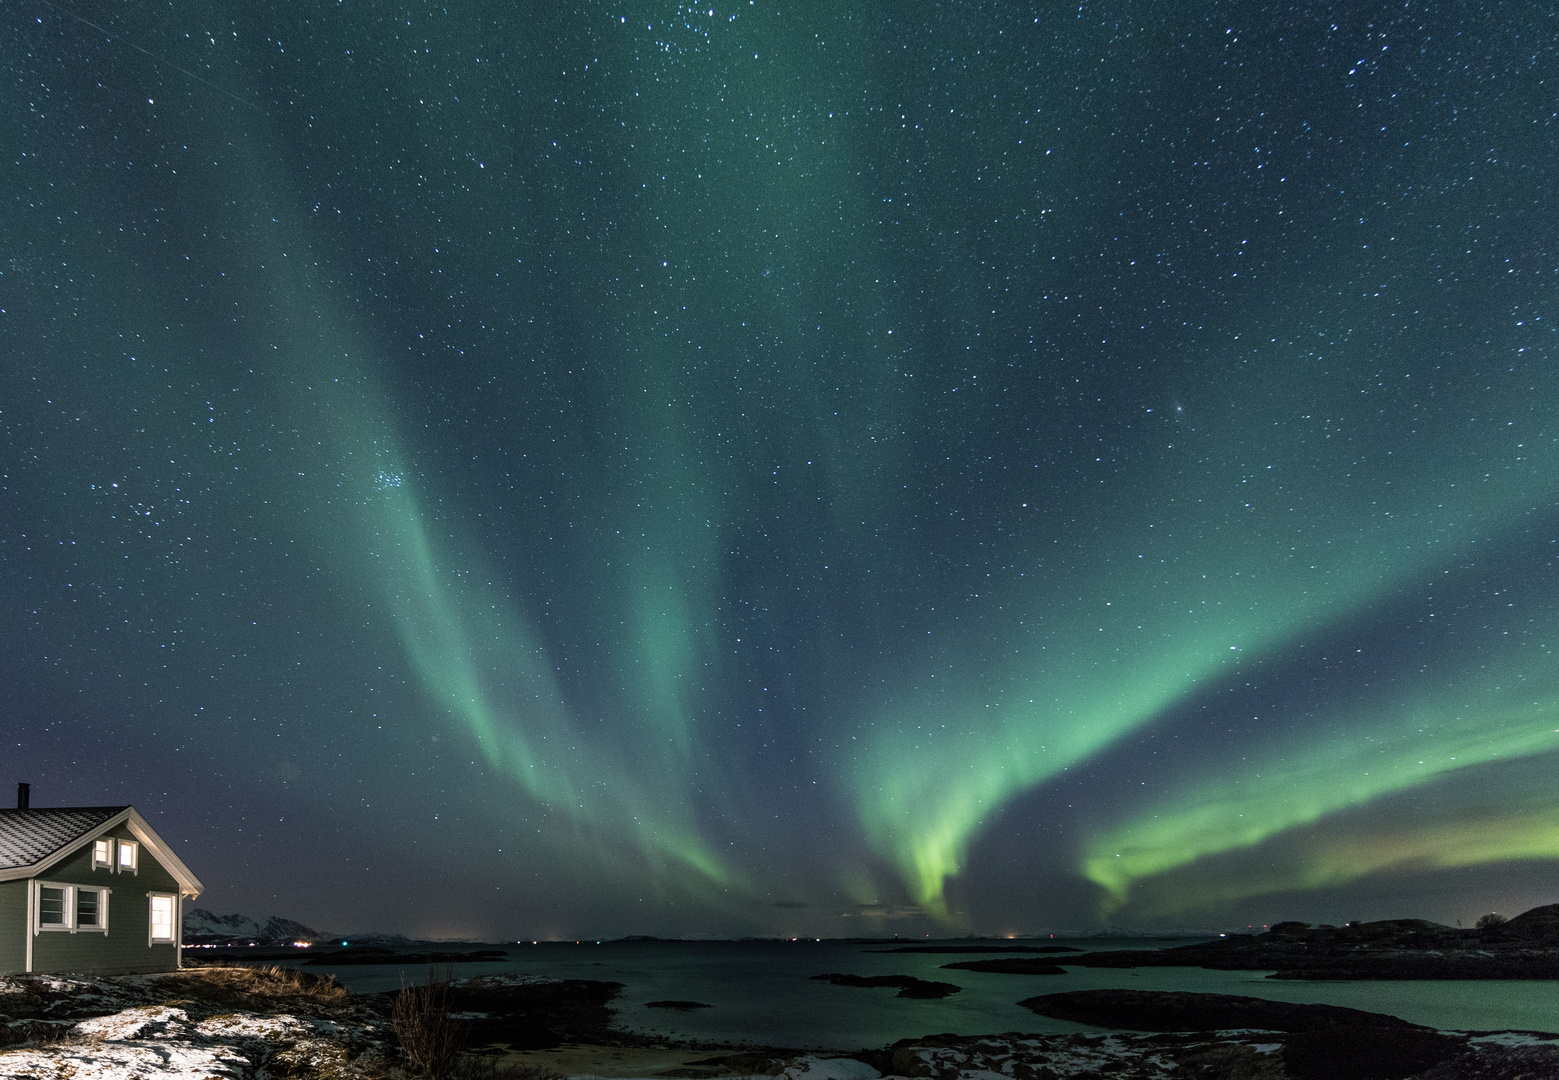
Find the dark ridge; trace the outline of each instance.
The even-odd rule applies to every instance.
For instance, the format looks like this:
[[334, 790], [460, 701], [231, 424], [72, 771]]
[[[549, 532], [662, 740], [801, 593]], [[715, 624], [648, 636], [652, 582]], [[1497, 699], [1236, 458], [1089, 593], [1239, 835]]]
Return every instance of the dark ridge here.
[[1333, 926], [1311, 926], [1302, 922], [1281, 922], [1260, 934], [1232, 934], [1216, 940], [1159, 950], [1126, 950], [1083, 953], [1067, 963], [1088, 967], [1194, 966], [1218, 970], [1269, 970], [1272, 978], [1289, 980], [1388, 979], [1404, 980], [1559, 979], [1559, 904], [1537, 907], [1503, 923], [1462, 929], [1413, 918]]

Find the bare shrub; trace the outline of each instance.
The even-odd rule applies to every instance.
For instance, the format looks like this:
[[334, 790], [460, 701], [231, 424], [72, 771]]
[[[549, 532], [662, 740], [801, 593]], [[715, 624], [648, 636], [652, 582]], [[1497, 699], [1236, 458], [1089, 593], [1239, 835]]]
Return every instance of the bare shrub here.
[[447, 969], [441, 976], [430, 965], [427, 985], [403, 987], [394, 1000], [393, 1015], [394, 1029], [407, 1065], [417, 1074], [433, 1080], [446, 1080], [454, 1075], [464, 1040], [462, 1026], [452, 1015], [450, 997], [451, 974]]
[[1496, 912], [1490, 912], [1479, 917], [1474, 925], [1479, 929], [1489, 929], [1500, 926], [1508, 922], [1508, 917]]

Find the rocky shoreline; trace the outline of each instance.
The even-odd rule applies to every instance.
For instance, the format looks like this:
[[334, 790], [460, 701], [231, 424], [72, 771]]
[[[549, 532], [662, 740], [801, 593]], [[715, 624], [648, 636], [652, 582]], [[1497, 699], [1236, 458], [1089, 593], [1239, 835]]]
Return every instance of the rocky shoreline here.
[[[1435, 1031], [1389, 1015], [1333, 1006], [1218, 994], [1107, 989], [1040, 994], [1017, 1003], [1040, 1015], [1106, 1030], [1070, 1034], [930, 1035], [880, 1048], [828, 1055], [792, 1049], [676, 1042], [619, 1031], [614, 1024], [620, 983], [513, 974], [455, 979], [453, 967], [434, 962], [426, 986], [374, 994], [351, 994], [334, 979], [291, 967], [234, 964], [191, 967], [167, 974], [111, 977], [0, 975], [0, 1078], [127, 1080], [164, 1076], [262, 1080], [396, 1080], [424, 1076], [461, 1080], [560, 1080], [564, 1077], [640, 1077], [663, 1080], [775, 1077], [784, 1080], [875, 1080], [890, 1076], [940, 1080], [1182, 1080], [1559, 1080], [1559, 1033]], [[1265, 932], [1166, 949], [1061, 953], [1061, 946], [1022, 950], [1029, 954], [956, 962], [945, 967], [1024, 974], [1066, 974], [1067, 967], [1197, 966], [1233, 970], [1274, 970], [1273, 978], [1559, 978], [1559, 905], [1549, 905], [1500, 924], [1466, 931], [1411, 919], [1321, 927], [1282, 922]], [[905, 997], [943, 997], [959, 988], [904, 975], [831, 974], [815, 977], [839, 985], [896, 989]], [[988, 952], [983, 946], [916, 946], [902, 951]], [[701, 1002], [667, 999], [647, 1007], [689, 1010], [710, 1007]]]
[[1069, 1034], [935, 1035], [848, 1054], [674, 1043], [618, 1032], [611, 1025], [618, 984], [514, 976], [465, 979], [435, 985], [442, 1020], [457, 1025], [467, 1051], [449, 1058], [442, 1073], [418, 1072], [397, 1037], [397, 994], [350, 994], [333, 980], [285, 968], [210, 967], [160, 975], [93, 978], [44, 975], [0, 977], [0, 1077], [118, 1080], [164, 1076], [264, 1080], [378, 1080], [434, 1074], [456, 1080], [560, 1080], [565, 1076], [640, 1076], [660, 1080], [773, 1077], [782, 1080], [876, 1080], [883, 1076], [945, 1080], [1080, 1080], [1108, 1075], [1113, 1080], [1410, 1080], [1537, 1080], [1559, 1076], [1559, 1035], [1527, 1032], [1440, 1032], [1362, 1010], [1212, 994], [1103, 990], [1043, 995], [1020, 1002], [1039, 1014], [1120, 1031]]

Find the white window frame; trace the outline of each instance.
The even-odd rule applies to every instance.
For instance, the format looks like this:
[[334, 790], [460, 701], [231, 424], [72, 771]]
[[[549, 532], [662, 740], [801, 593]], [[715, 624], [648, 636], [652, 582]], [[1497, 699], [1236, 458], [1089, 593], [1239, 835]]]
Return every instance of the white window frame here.
[[106, 869], [112, 872], [115, 868], [115, 854], [114, 839], [110, 837], [106, 837], [93, 841], [92, 870]]
[[[148, 892], [148, 945], [178, 945], [178, 923], [179, 915], [177, 894], [170, 893]], [[168, 904], [169, 918], [168, 926], [169, 936], [165, 938], [155, 937], [156, 925], [154, 917], [156, 909], [156, 903], [158, 899], [166, 900]]]
[[[115, 866], [115, 873], [121, 873], [128, 872], [134, 875], [138, 875], [138, 854], [139, 844], [134, 841], [121, 840], [117, 842], [118, 851]], [[130, 862], [126, 866], [125, 857], [128, 853]]]
[[[108, 933], [108, 918], [110, 889], [102, 886], [86, 886], [69, 883], [34, 880], [33, 885], [33, 935], [47, 932], [86, 933]], [[46, 888], [62, 890], [64, 895], [64, 921], [60, 923], [43, 923], [42, 918], [42, 902], [41, 891]], [[79, 894], [84, 891], [96, 893], [98, 897], [98, 921], [97, 925], [83, 926], [78, 925], [79, 914], [78, 905]]]
[[[91, 932], [108, 933], [109, 897], [111, 892], [110, 888], [95, 886], [77, 886], [72, 905], [73, 919], [76, 923], [76, 932]], [[79, 921], [79, 894], [84, 891], [95, 892], [98, 897], [97, 923], [90, 926], [80, 926]]]

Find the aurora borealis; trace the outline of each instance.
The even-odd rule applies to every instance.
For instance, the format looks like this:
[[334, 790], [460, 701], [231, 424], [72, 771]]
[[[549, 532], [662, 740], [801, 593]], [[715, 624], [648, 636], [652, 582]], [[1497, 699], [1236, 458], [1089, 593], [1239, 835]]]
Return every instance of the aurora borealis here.
[[15, 2], [4, 9], [5, 141], [0, 263], [2, 759], [43, 805], [135, 803], [212, 888], [204, 903], [338, 929], [478, 936], [949, 933], [1512, 913], [1559, 897], [1559, 385], [1552, 305], [1559, 278], [1559, 21], [1550, 5], [1349, 5], [773, 3], [510, 5]]

